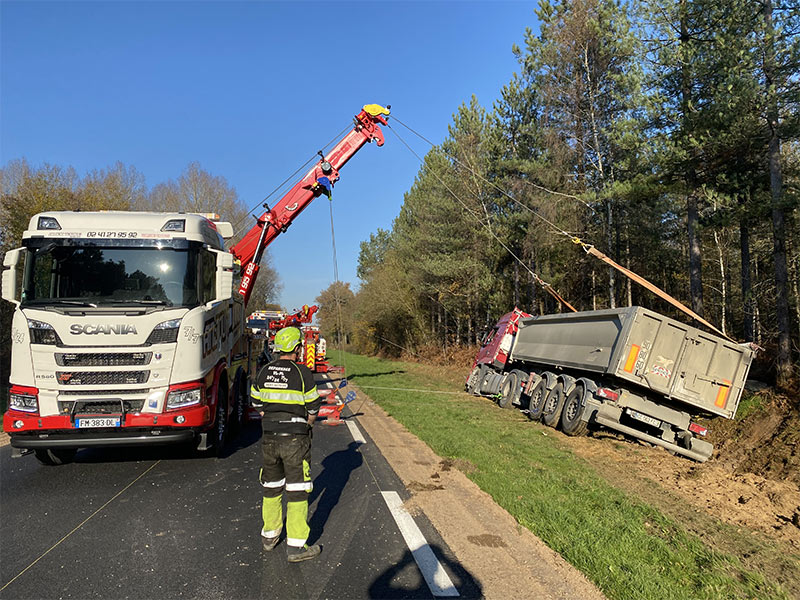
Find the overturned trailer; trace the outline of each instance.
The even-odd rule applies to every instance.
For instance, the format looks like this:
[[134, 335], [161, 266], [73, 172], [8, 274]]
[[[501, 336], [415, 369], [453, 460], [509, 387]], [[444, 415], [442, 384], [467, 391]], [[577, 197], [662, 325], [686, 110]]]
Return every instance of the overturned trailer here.
[[545, 424], [560, 428], [569, 435], [581, 435], [593, 424], [613, 429], [701, 462], [711, 457], [712, 445], [703, 439], [707, 430], [691, 420], [697, 416], [718, 416], [734, 418], [753, 356], [751, 345], [732, 342], [644, 308], [635, 307], [548, 315], [535, 317], [516, 309], [503, 317], [485, 338], [467, 381], [467, 391], [496, 398], [501, 406], [518, 406], [533, 419], [542, 419]]

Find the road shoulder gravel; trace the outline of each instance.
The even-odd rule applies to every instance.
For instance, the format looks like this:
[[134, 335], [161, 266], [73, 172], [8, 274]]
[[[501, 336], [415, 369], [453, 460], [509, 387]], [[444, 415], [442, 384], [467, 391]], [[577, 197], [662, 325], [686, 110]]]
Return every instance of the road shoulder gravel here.
[[583, 575], [526, 528], [518, 524], [515, 519], [461, 472], [453, 463], [438, 456], [424, 443], [389, 416], [362, 391], [358, 389], [359, 401], [350, 404], [358, 409], [358, 421], [411, 493], [412, 497], [405, 505], [410, 514], [424, 513], [457, 557], [462, 565], [481, 586], [485, 597], [491, 599], [601, 599], [605, 596]]

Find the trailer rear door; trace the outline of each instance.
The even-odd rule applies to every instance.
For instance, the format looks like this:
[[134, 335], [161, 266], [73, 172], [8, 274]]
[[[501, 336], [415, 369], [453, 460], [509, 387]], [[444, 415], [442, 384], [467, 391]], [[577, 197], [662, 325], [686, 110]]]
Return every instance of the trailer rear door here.
[[677, 398], [694, 397], [696, 405], [708, 412], [729, 418], [733, 417], [737, 409], [752, 356], [751, 351], [696, 330], [688, 336], [686, 351], [680, 365], [680, 376], [674, 381], [673, 396]]
[[616, 375], [649, 388], [654, 391], [672, 399], [686, 403], [706, 412], [732, 418], [736, 410], [752, 356], [752, 352], [748, 348], [737, 345], [649, 310], [639, 308], [616, 366]]

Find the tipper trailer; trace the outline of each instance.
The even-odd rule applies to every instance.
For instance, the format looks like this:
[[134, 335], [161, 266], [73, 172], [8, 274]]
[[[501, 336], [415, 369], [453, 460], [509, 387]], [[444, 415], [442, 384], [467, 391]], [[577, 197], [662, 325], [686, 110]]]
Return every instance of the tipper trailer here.
[[702, 439], [708, 431], [691, 419], [698, 416], [720, 416], [731, 419], [735, 415], [754, 353], [749, 344], [737, 344], [687, 325], [645, 308], [635, 307], [548, 315], [534, 317], [517, 309], [505, 315], [485, 337], [466, 384], [468, 392], [495, 398], [502, 407], [517, 406], [531, 418], [562, 429], [567, 435], [582, 435], [591, 425], [606, 427], [702, 462], [711, 457], [712, 444]]

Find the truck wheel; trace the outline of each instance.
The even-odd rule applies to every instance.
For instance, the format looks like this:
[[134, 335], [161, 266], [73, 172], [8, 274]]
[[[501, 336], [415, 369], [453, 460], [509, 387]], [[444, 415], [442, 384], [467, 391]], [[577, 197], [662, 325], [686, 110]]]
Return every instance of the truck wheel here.
[[465, 387], [465, 392], [472, 394], [477, 394], [479, 386], [479, 382], [481, 381], [481, 365], [477, 365], [471, 372], [466, 382]]
[[223, 456], [223, 451], [227, 441], [229, 431], [227, 415], [227, 385], [223, 379], [219, 385], [214, 428], [212, 428], [213, 450], [214, 455], [218, 457]]
[[567, 396], [564, 405], [561, 418], [561, 426], [564, 433], [571, 436], [579, 436], [585, 434], [587, 430], [587, 423], [582, 418], [585, 408], [584, 398], [585, 390], [583, 384], [577, 383]]
[[489, 385], [491, 378], [494, 373], [490, 368], [483, 364], [481, 371], [479, 374], [479, 387], [478, 389], [479, 395], [487, 393]]
[[543, 410], [545, 402], [544, 402], [547, 395], [546, 382], [545, 378], [541, 378], [531, 391], [530, 396], [529, 408], [527, 414], [530, 419], [536, 421], [540, 420]]
[[550, 427], [556, 427], [560, 418], [564, 402], [564, 390], [562, 382], [558, 382], [550, 391], [545, 399], [542, 417], [544, 424]]
[[235, 395], [235, 401], [232, 414], [231, 426], [232, 433], [237, 434], [241, 431], [245, 424], [249, 393], [247, 378], [240, 372], [237, 376], [233, 391]]
[[54, 466], [66, 464], [72, 461], [76, 455], [77, 449], [67, 448], [55, 449], [46, 448], [42, 449], [35, 449], [34, 453], [39, 462], [48, 466]]
[[511, 371], [506, 377], [501, 386], [500, 392], [500, 396], [498, 400], [498, 405], [502, 408], [510, 408], [517, 400], [521, 391], [521, 382], [518, 374], [514, 371]]

